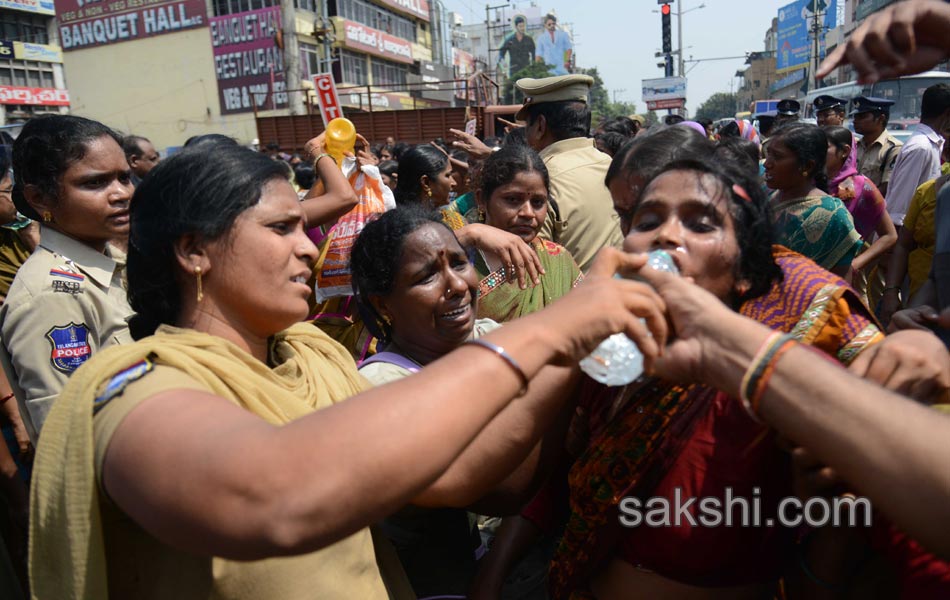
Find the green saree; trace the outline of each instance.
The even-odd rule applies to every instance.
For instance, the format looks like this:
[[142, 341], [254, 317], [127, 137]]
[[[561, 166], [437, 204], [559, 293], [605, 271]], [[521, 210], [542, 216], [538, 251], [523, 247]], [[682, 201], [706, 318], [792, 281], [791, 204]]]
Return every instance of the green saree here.
[[569, 252], [558, 244], [545, 240], [535, 239], [532, 245], [539, 257], [545, 274], [540, 277], [540, 284], [523, 290], [515, 283], [508, 283], [504, 267], [492, 270], [481, 253], [476, 254], [475, 267], [480, 279], [477, 318], [489, 318], [497, 322], [506, 322], [539, 310], [565, 294], [582, 280], [583, 275]]

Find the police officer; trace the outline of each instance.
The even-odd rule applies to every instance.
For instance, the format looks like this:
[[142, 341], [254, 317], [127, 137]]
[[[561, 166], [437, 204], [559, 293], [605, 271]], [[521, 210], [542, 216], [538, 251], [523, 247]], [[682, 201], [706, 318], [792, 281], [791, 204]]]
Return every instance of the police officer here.
[[851, 116], [855, 132], [863, 136], [857, 146], [857, 167], [860, 174], [870, 179], [885, 197], [892, 172], [903, 143], [887, 132], [886, 127], [888, 123], [890, 107], [894, 102], [888, 99], [858, 96], [852, 102], [853, 108]]
[[843, 127], [846, 119], [846, 108], [849, 101], [829, 95], [820, 95], [814, 99], [813, 106], [818, 126], [834, 126]]
[[772, 134], [776, 127], [776, 123], [777, 111], [768, 111], [754, 116], [760, 137], [761, 147], [761, 156], [765, 159], [767, 145]]
[[58, 115], [33, 119], [24, 126], [13, 147], [14, 183], [14, 202], [21, 213], [41, 223], [39, 246], [18, 271], [0, 313], [5, 364], [28, 429], [35, 440], [50, 407], [70, 375], [101, 347], [131, 341], [126, 320], [133, 313], [127, 302], [124, 281], [124, 257], [110, 246], [110, 240], [127, 238], [129, 229], [129, 202], [133, 191], [129, 168], [118, 134], [100, 123], [74, 116]]
[[611, 196], [604, 182], [612, 158], [596, 149], [589, 135], [591, 118], [588, 96], [594, 79], [587, 75], [573, 74], [540, 79], [526, 78], [517, 81], [516, 85], [525, 94], [525, 101], [515, 118], [527, 122], [526, 141], [539, 153], [549, 172], [552, 203], [540, 236], [560, 244], [569, 250], [583, 271], [588, 269], [598, 251], [605, 246], [621, 247], [623, 239], [619, 218], [614, 210]]
[[785, 99], [778, 102], [777, 107], [777, 113], [774, 127], [778, 128], [785, 124], [792, 122], [796, 122], [800, 119], [801, 105], [797, 100], [791, 99]]

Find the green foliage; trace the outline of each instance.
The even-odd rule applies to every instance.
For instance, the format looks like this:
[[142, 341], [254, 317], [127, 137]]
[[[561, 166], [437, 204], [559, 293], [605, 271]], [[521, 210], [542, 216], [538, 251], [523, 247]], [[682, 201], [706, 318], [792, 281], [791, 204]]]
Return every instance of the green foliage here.
[[596, 67], [588, 69], [580, 68], [575, 69], [575, 73], [590, 75], [594, 80], [590, 95], [590, 101], [592, 112], [592, 122], [595, 126], [600, 122], [620, 116], [628, 116], [636, 113], [636, 104], [626, 102], [612, 102], [608, 91]]
[[524, 100], [523, 94], [514, 85], [517, 80], [524, 78], [540, 78], [549, 77], [553, 75], [549, 66], [543, 63], [535, 62], [513, 74], [505, 83], [503, 89], [503, 94], [504, 102], [508, 104], [521, 104]]
[[720, 92], [712, 95], [699, 107], [694, 116], [694, 120], [706, 118], [714, 120], [722, 118], [734, 117], [737, 110], [738, 99], [737, 94]]
[[649, 128], [659, 122], [659, 118], [655, 111], [651, 110], [646, 113], [645, 118], [645, 127]]

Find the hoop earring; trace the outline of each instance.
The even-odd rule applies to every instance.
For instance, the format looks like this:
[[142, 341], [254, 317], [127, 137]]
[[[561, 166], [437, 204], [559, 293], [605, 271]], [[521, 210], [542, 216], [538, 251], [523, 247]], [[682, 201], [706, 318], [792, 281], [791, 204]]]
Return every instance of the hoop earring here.
[[42, 215], [42, 219], [44, 223], [50, 223], [54, 220], [50, 211], [44, 211]]
[[203, 300], [202, 281], [202, 270], [200, 266], [195, 266], [194, 271], [196, 277], [197, 289], [197, 302], [199, 303]]

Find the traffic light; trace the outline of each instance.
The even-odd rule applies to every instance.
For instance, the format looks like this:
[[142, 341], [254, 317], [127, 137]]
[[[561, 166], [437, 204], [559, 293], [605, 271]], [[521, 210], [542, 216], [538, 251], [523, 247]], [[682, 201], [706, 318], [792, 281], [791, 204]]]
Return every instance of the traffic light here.
[[672, 52], [671, 12], [671, 8], [670, 4], [664, 4], [661, 6], [662, 24], [662, 51], [667, 54]]

